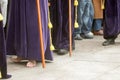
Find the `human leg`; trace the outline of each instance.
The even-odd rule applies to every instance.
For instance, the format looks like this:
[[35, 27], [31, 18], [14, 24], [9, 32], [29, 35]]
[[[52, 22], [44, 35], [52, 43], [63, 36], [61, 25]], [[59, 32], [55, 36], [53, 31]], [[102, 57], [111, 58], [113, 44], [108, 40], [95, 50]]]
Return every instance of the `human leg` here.
[[103, 35], [103, 30], [101, 29], [102, 23], [102, 19], [94, 19], [93, 24], [93, 31], [94, 35]]

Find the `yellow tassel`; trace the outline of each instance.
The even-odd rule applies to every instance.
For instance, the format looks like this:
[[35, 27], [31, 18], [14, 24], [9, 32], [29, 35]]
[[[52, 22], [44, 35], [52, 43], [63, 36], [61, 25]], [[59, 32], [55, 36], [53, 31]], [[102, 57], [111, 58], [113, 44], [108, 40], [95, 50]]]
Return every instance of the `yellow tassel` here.
[[[50, 50], [55, 50], [54, 45], [53, 47], [52, 41], [51, 30], [53, 27], [53, 26], [50, 19], [50, 12], [48, 7], [48, 25], [50, 36]], [[50, 4], [47, 5], [50, 6]]]
[[101, 9], [105, 9], [105, 0], [101, 0]]
[[0, 71], [0, 78], [2, 78], [1, 73]]
[[75, 19], [74, 28], [78, 28], [79, 26], [78, 22], [77, 21], [77, 10], [78, 4], [78, 0], [74, 0], [75, 12]]
[[51, 33], [51, 29], [49, 30], [50, 32], [50, 50], [55, 50], [55, 49], [52, 43], [52, 38]]
[[78, 0], [74, 0], [74, 6], [78, 6]]
[[77, 27], [78, 29], [79, 25], [77, 21], [75, 21], [74, 26], [76, 29]]
[[102, 9], [105, 9], [104, 5], [102, 5]]
[[0, 21], [4, 20], [3, 19], [3, 17], [1, 13], [0, 14]]
[[53, 28], [53, 26], [51, 22], [52, 21], [48, 22], [48, 25], [49, 29]]
[[50, 50], [55, 50], [54, 46], [53, 45], [52, 43], [50, 46]]

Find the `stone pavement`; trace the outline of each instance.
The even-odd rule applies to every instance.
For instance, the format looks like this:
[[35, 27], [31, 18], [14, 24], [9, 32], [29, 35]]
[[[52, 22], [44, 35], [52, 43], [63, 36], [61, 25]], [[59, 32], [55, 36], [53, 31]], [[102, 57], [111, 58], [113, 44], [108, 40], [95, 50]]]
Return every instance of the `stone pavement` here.
[[69, 55], [59, 56], [54, 53], [54, 61], [46, 63], [46, 68], [44, 69], [42, 68], [41, 63], [38, 63], [37, 67], [33, 68], [26, 68], [25, 66], [25, 62], [23, 63], [14, 63], [9, 60], [9, 55], [8, 58], [8, 72], [13, 75], [11, 79], [7, 79], [10, 80], [120, 80], [120, 37], [116, 39], [116, 44], [114, 45], [107, 46], [105, 47], [101, 45], [104, 40], [102, 36], [95, 36], [95, 38], [93, 39], [85, 39], [81, 41], [76, 41], [76, 49], [73, 53], [72, 57], [69, 57]]

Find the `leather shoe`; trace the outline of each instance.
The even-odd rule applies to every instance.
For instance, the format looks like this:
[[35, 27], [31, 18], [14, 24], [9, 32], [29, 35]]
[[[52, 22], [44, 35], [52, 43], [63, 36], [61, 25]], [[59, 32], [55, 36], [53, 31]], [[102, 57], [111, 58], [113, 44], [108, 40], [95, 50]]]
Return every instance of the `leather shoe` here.
[[68, 53], [68, 50], [62, 49], [61, 49], [56, 53], [59, 55], [64, 55]]
[[108, 40], [104, 41], [102, 45], [105, 46], [111, 45], [115, 44], [115, 39], [106, 39]]
[[83, 38], [79, 35], [81, 34], [76, 34], [74, 38], [76, 40], [82, 40]]
[[6, 76], [2, 76], [2, 78], [0, 78], [1, 79], [8, 79], [12, 77], [11, 75], [7, 74]]
[[100, 30], [92, 32], [95, 34], [93, 35], [103, 35], [103, 30]]
[[55, 49], [55, 50], [52, 51], [56, 53], [59, 52], [59, 49]]
[[11, 78], [11, 75], [7, 74], [7, 68], [6, 64], [2, 66], [5, 66], [0, 68], [1, 74], [1, 78], [0, 79], [7, 79]]

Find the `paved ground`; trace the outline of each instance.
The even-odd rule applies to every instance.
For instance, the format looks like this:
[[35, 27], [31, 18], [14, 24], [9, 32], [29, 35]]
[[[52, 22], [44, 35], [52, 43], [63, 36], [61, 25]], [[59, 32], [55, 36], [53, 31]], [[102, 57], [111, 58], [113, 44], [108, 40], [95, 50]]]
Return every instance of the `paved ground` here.
[[107, 46], [108, 47], [104, 47], [100, 44], [105, 40], [102, 37], [98, 36], [97, 35], [94, 39], [78, 41], [76, 41], [76, 49], [73, 53], [72, 57], [69, 57], [69, 55], [59, 56], [55, 54], [54, 55], [54, 61], [52, 62], [47, 62], [46, 64], [46, 68], [44, 69], [42, 68], [41, 63], [38, 63], [37, 67], [30, 69], [32, 68], [27, 68], [25, 67], [25, 63], [14, 63], [9, 60], [9, 56], [8, 59], [8, 72], [14, 76], [10, 79], [8, 80], [120, 80], [120, 36], [118, 39], [117, 37], [116, 43], [115, 45]]

